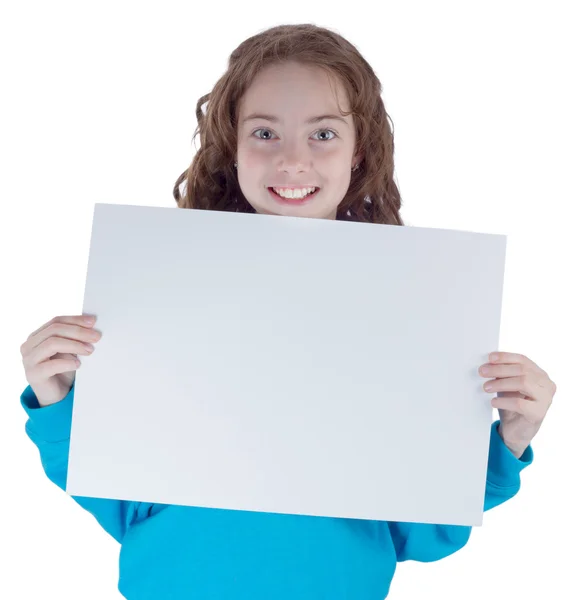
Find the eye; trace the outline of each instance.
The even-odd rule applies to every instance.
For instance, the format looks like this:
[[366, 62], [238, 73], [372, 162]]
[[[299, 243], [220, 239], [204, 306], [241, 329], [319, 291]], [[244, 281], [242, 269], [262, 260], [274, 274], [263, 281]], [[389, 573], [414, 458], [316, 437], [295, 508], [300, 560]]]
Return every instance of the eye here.
[[[314, 133], [330, 132], [334, 136], [330, 138], [323, 138], [318, 141], [329, 141], [337, 137], [337, 133], [330, 129], [321, 129]], [[272, 133], [269, 129], [265, 128], [254, 130], [253, 135], [259, 139], [264, 140], [268, 140], [272, 138], [268, 137], [264, 137], [264, 138], [257, 135], [256, 136], [257, 132], [267, 132], [272, 135]]]
[[333, 130], [329, 129], [324, 129], [320, 130], [316, 133], [329, 132], [333, 134], [333, 137], [325, 139], [326, 138], [323, 138], [319, 141], [329, 141], [334, 138], [338, 136], [337, 135]]
[[260, 139], [269, 139], [268, 137], [264, 138], [258, 137], [260, 136], [255, 135], [256, 133], [262, 131], [271, 133], [269, 129], [261, 128], [263, 129], [258, 129], [253, 132], [253, 136], [254, 135]]

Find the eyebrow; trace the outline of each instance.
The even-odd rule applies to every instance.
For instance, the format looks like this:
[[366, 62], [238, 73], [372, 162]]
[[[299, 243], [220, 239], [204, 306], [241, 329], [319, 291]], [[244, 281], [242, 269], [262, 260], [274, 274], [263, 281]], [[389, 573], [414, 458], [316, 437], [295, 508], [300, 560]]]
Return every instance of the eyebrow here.
[[[321, 115], [312, 117], [306, 120], [305, 123], [308, 124], [316, 123], [320, 121], [327, 120], [331, 119], [338, 120], [347, 125], [349, 124], [345, 119], [338, 115], [332, 114]], [[262, 119], [270, 121], [275, 123], [282, 121], [278, 117], [271, 115], [264, 114], [258, 113], [254, 113], [243, 119], [243, 123], [244, 123], [250, 120]]]

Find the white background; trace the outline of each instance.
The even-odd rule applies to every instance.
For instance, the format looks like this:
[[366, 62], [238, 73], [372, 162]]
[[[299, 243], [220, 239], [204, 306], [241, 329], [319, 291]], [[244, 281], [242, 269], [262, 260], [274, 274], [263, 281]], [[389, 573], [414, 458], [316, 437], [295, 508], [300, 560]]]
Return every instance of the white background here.
[[559, 387], [553, 405], [534, 443], [535, 461], [522, 475], [522, 489], [515, 498], [485, 514], [484, 527], [475, 529], [466, 548], [436, 563], [400, 563], [390, 591], [389, 599], [536, 598], [543, 596], [558, 600], [572, 597], [570, 492], [571, 482], [571, 309], [570, 276], [571, 236], [573, 105], [570, 70], [573, 47], [568, 2], [414, 2], [405, 0], [348, 3], [268, 2], [213, 3], [100, 1], [96, 2], [29, 1], [4, 2], [0, 11], [1, 95], [0, 255], [2, 284], [1, 337], [2, 412], [0, 418], [2, 568], [0, 598], [120, 599], [117, 587], [119, 545], [84, 511], [44, 476], [37, 451], [24, 432], [25, 416], [18, 399], [26, 384], [19, 349], [29, 333], [54, 316], [81, 313], [93, 206], [96, 201], [173, 207], [172, 184], [191, 161], [196, 102], [224, 72], [228, 55], [245, 38], [278, 23], [310, 22], [337, 30], [359, 48], [382, 81], [384, 102], [395, 126], [396, 176], [403, 199], [402, 216], [408, 225], [508, 234], [500, 350], [524, 354], [548, 372]]

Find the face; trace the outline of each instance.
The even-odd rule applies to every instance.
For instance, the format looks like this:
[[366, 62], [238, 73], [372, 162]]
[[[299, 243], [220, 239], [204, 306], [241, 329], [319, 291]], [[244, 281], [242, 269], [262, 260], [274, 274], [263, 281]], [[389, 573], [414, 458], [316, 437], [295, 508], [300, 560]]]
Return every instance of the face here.
[[[359, 160], [354, 156], [355, 132], [352, 115], [344, 117], [340, 113], [338, 106], [345, 112], [349, 109], [347, 96], [343, 87], [318, 68], [291, 63], [271, 66], [260, 72], [244, 95], [240, 104], [238, 118], [237, 170], [240, 187], [247, 200], [258, 213], [301, 217], [335, 219], [338, 206], [346, 194], [351, 179], [351, 169]], [[299, 195], [308, 193], [310, 188], [316, 191], [302, 197]]]

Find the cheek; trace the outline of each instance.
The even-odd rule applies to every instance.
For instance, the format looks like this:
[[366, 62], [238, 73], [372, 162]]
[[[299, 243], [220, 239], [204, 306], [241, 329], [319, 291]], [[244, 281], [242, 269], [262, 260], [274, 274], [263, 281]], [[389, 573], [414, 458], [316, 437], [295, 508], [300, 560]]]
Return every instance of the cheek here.
[[252, 148], [243, 148], [238, 156], [240, 163], [243, 176], [249, 177], [249, 174], [254, 174], [263, 168], [268, 165], [269, 159], [268, 153], [265, 153]]

